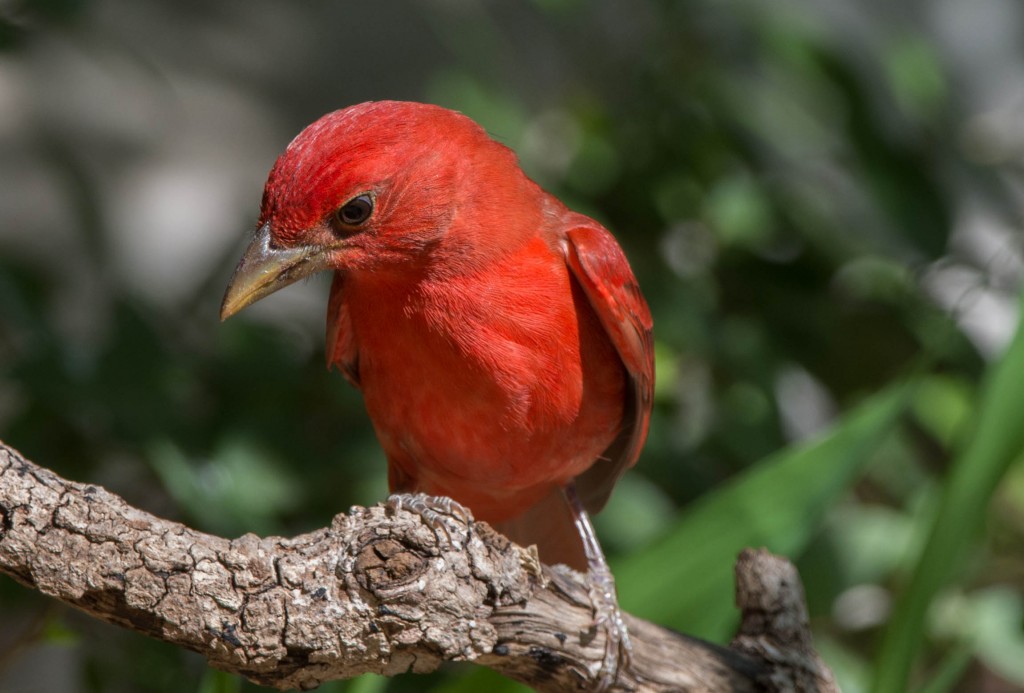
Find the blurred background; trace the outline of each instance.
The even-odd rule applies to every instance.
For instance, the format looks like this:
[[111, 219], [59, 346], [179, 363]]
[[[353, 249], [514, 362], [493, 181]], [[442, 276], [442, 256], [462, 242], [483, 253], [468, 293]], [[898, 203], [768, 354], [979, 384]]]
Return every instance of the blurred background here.
[[[526, 172], [573, 207], [606, 223], [623, 244], [655, 314], [658, 376], [656, 410], [645, 454], [597, 520], [627, 610], [686, 632], [727, 643], [735, 624], [731, 565], [743, 545], [767, 546], [796, 560], [805, 581], [818, 646], [848, 691], [1024, 691], [1024, 365], [1017, 327], [1024, 238], [1024, 5], [1010, 0], [867, 2], [788, 0], [591, 1], [385, 0], [373, 3], [242, 1], [0, 0], [0, 438], [61, 475], [103, 485], [141, 508], [216, 534], [295, 534], [325, 525], [335, 513], [385, 497], [384, 463], [356, 391], [322, 365], [326, 276], [280, 292], [223, 325], [216, 318], [224, 286], [254, 227], [264, 178], [277, 155], [300, 129], [327, 111], [374, 98], [428, 101], [464, 111], [519, 153]], [[0, 577], [0, 691], [251, 691], [259, 688], [210, 669], [195, 655], [90, 620]], [[366, 678], [324, 686], [329, 692], [522, 690], [475, 667], [451, 666], [429, 677]]]

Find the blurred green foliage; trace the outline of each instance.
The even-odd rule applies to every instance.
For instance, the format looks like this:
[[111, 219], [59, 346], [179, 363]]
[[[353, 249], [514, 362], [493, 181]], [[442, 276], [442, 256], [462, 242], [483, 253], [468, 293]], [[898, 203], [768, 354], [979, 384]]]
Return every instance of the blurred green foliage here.
[[[384, 463], [358, 396], [338, 375], [325, 373], [317, 323], [256, 312], [218, 326], [216, 308], [259, 199], [261, 177], [293, 133], [326, 111], [366, 99], [405, 97], [461, 109], [518, 152], [528, 173], [572, 206], [603, 221], [623, 243], [655, 314], [658, 381], [650, 439], [638, 468], [622, 482], [597, 524], [614, 564], [625, 608], [681, 630], [724, 641], [733, 623], [731, 562], [742, 545], [764, 545], [793, 557], [802, 571], [818, 644], [847, 691], [1011, 691], [1024, 687], [1024, 471], [1022, 464], [1024, 337], [1007, 346], [1020, 284], [1020, 169], [1004, 152], [1020, 152], [968, 96], [973, 85], [953, 66], [949, 46], [914, 23], [917, 14], [819, 11], [814, 3], [537, 1], [531, 4], [404, 2], [283, 5], [259, 2], [117, 4], [111, 0], [20, 0], [0, 8], [0, 118], [5, 229], [0, 230], [0, 438], [65, 476], [101, 484], [155, 513], [228, 536], [249, 532], [291, 534], [321, 526], [353, 503], [373, 503], [385, 495]], [[21, 690], [44, 677], [32, 653], [47, 652], [50, 688], [71, 691], [242, 691], [257, 687], [209, 669], [196, 656], [90, 621], [0, 578], [0, 690]], [[175, 292], [131, 280], [116, 231], [131, 183], [169, 151], [188, 161], [229, 159], [260, 145], [260, 171], [240, 166], [245, 192], [224, 202], [238, 226], [208, 231], [221, 234], [204, 262], [174, 266]], [[452, 666], [428, 677], [366, 678], [324, 686], [329, 692], [522, 690], [484, 670]], [[160, 228], [161, 214], [197, 221], [203, 209], [168, 185], [131, 217], [130, 229]], [[70, 56], [93, 70], [84, 96], [64, 82], [40, 78]], [[268, 126], [250, 131], [204, 108], [257, 117]], [[213, 135], [191, 149], [180, 135], [181, 122]]]

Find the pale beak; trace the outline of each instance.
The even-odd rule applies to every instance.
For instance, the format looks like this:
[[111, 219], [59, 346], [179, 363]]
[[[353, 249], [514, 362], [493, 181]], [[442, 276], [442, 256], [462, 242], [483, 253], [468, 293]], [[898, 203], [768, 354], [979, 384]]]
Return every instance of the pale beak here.
[[225, 320], [250, 304], [300, 279], [327, 268], [327, 257], [324, 248], [313, 246], [302, 246], [294, 248], [275, 248], [270, 245], [271, 233], [270, 223], [266, 223], [257, 232], [244, 254], [229, 283], [221, 306], [220, 319]]

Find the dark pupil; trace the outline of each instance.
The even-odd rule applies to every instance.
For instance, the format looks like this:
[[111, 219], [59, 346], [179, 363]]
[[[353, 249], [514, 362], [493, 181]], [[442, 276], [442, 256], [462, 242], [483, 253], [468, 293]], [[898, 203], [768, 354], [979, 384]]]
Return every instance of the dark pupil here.
[[369, 216], [372, 210], [372, 202], [368, 196], [359, 196], [346, 203], [339, 211], [339, 216], [342, 221], [347, 224], [358, 224], [364, 222]]

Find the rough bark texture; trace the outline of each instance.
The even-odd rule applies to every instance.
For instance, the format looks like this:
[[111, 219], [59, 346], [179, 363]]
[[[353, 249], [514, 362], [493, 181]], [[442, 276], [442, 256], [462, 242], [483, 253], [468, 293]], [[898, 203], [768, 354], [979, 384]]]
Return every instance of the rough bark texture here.
[[767, 669], [759, 678], [771, 690], [817, 693], [839, 693], [839, 688], [832, 673], [815, 651], [811, 637], [803, 587], [795, 567], [788, 561], [763, 550], [746, 549], [740, 555], [736, 568], [736, 600], [742, 614], [741, 626], [731, 644], [732, 649], [748, 654], [766, 665]]
[[[516, 546], [484, 524], [448, 518], [446, 532], [435, 532], [416, 514], [384, 507], [356, 508], [336, 517], [330, 527], [292, 538], [246, 536], [230, 540], [204, 534], [138, 510], [100, 487], [66, 481], [0, 443], [0, 573], [102, 619], [201, 653], [217, 667], [273, 687], [310, 689], [326, 681], [366, 673], [430, 672], [444, 661], [474, 661], [544, 691], [593, 690], [603, 652], [603, 636], [593, 626], [586, 586], [579, 573], [540, 565], [533, 551]], [[731, 648], [720, 648], [626, 615], [635, 648], [633, 667], [617, 682], [617, 691], [837, 691], [829, 673], [812, 649], [800, 582], [792, 565], [765, 552], [745, 552], [739, 564], [738, 602], [743, 612], [743, 628]]]

